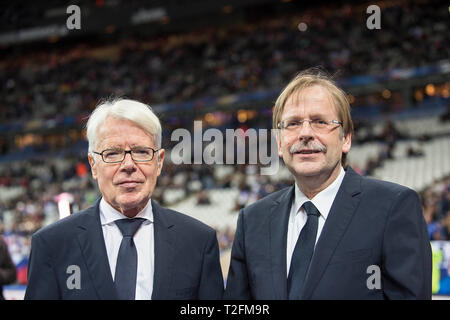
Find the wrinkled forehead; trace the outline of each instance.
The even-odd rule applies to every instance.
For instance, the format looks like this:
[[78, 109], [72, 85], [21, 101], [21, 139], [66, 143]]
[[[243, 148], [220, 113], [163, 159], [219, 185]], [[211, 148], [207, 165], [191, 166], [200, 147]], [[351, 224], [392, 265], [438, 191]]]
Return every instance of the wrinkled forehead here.
[[334, 117], [338, 116], [337, 110], [331, 93], [325, 88], [318, 85], [299, 89], [290, 94], [290, 95], [286, 100], [282, 114], [282, 119], [293, 116], [300, 116], [305, 117], [315, 115]]

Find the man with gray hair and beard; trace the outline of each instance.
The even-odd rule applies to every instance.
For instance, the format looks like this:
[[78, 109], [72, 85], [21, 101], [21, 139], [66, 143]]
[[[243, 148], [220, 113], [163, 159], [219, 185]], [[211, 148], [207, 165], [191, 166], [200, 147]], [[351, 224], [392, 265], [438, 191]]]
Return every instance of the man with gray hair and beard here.
[[189, 299], [222, 299], [223, 281], [219, 258], [218, 244], [215, 231], [201, 222], [178, 212], [161, 207], [150, 198], [162, 169], [165, 151], [161, 146], [161, 124], [149, 106], [126, 98], [103, 102], [93, 111], [87, 124], [87, 136], [89, 143], [88, 157], [93, 177], [97, 182], [102, 196], [89, 208], [63, 219], [40, 230], [33, 235], [27, 286], [25, 299], [106, 299], [110, 300]]
[[241, 210], [239, 214], [225, 293], [225, 299], [290, 299], [431, 299], [431, 249], [418, 195], [415, 191], [400, 185], [361, 176], [346, 165], [346, 156], [350, 149], [353, 130], [350, 108], [346, 95], [329, 77], [313, 68], [298, 74], [284, 89], [276, 101], [273, 113], [273, 128], [277, 130], [278, 151], [295, 180], [294, 186], [276, 192]]

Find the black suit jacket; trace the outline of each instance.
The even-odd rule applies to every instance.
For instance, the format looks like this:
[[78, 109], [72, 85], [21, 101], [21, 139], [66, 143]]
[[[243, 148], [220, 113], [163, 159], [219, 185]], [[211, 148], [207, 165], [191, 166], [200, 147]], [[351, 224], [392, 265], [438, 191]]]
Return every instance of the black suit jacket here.
[[[430, 299], [432, 266], [431, 249], [418, 195], [412, 190], [400, 185], [359, 176], [349, 167], [331, 208], [316, 247], [306, 279], [302, 299]], [[270, 195], [242, 210], [239, 215], [234, 243], [232, 248], [231, 259], [225, 294], [225, 299], [287, 299], [287, 273], [286, 260], [287, 228], [291, 205], [294, 195], [293, 186]], [[381, 279], [381, 289], [373, 288], [377, 272], [370, 268], [373, 265], [379, 267]]]
[[[25, 299], [117, 299], [109, 264], [99, 214], [99, 199], [95, 205], [41, 229], [33, 235]], [[154, 220], [154, 278], [152, 299], [221, 299], [223, 294], [223, 279], [220, 265], [218, 244], [215, 231], [206, 225], [188, 216], [160, 206], [152, 201]], [[81, 279], [79, 289], [67, 284], [72, 273], [67, 270], [70, 265], [78, 266]]]

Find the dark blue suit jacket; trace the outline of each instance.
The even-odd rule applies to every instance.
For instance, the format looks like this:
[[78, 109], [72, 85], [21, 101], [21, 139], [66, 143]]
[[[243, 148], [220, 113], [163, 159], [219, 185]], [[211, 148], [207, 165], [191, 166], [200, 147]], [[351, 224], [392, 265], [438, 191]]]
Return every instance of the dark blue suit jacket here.
[[[99, 200], [95, 205], [41, 229], [33, 235], [25, 299], [116, 299], [115, 289], [109, 265], [99, 214]], [[152, 201], [154, 220], [154, 278], [152, 299], [221, 299], [223, 294], [223, 279], [220, 265], [218, 244], [215, 231], [206, 225], [186, 215], [161, 207]], [[72, 273], [66, 272], [70, 265], [78, 266], [81, 279], [79, 289], [67, 284]]]
[[[306, 279], [302, 299], [430, 299], [432, 264], [431, 249], [418, 195], [412, 190], [400, 185], [359, 176], [349, 167], [329, 213], [316, 247]], [[289, 187], [266, 197], [242, 210], [239, 215], [225, 294], [225, 299], [287, 299], [287, 275], [286, 260], [287, 228], [290, 209], [294, 194], [294, 187]], [[369, 268], [372, 264], [379, 267], [381, 289], [373, 288], [377, 271]]]

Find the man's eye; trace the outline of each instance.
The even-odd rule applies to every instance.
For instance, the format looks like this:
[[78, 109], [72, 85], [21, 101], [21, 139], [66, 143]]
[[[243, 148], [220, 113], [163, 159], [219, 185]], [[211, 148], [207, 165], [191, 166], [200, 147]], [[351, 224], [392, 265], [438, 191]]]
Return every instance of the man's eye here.
[[299, 123], [301, 122], [297, 121], [290, 121], [286, 123], [286, 127], [290, 128], [299, 126]]
[[141, 155], [147, 155], [151, 152], [149, 150], [145, 149], [135, 149], [137, 150], [133, 150], [133, 153]]
[[319, 119], [317, 119], [313, 121], [315, 123], [319, 125], [327, 125], [327, 122], [323, 120]]
[[103, 154], [107, 157], [113, 157], [118, 155], [122, 152], [113, 150], [112, 151], [108, 151]]

